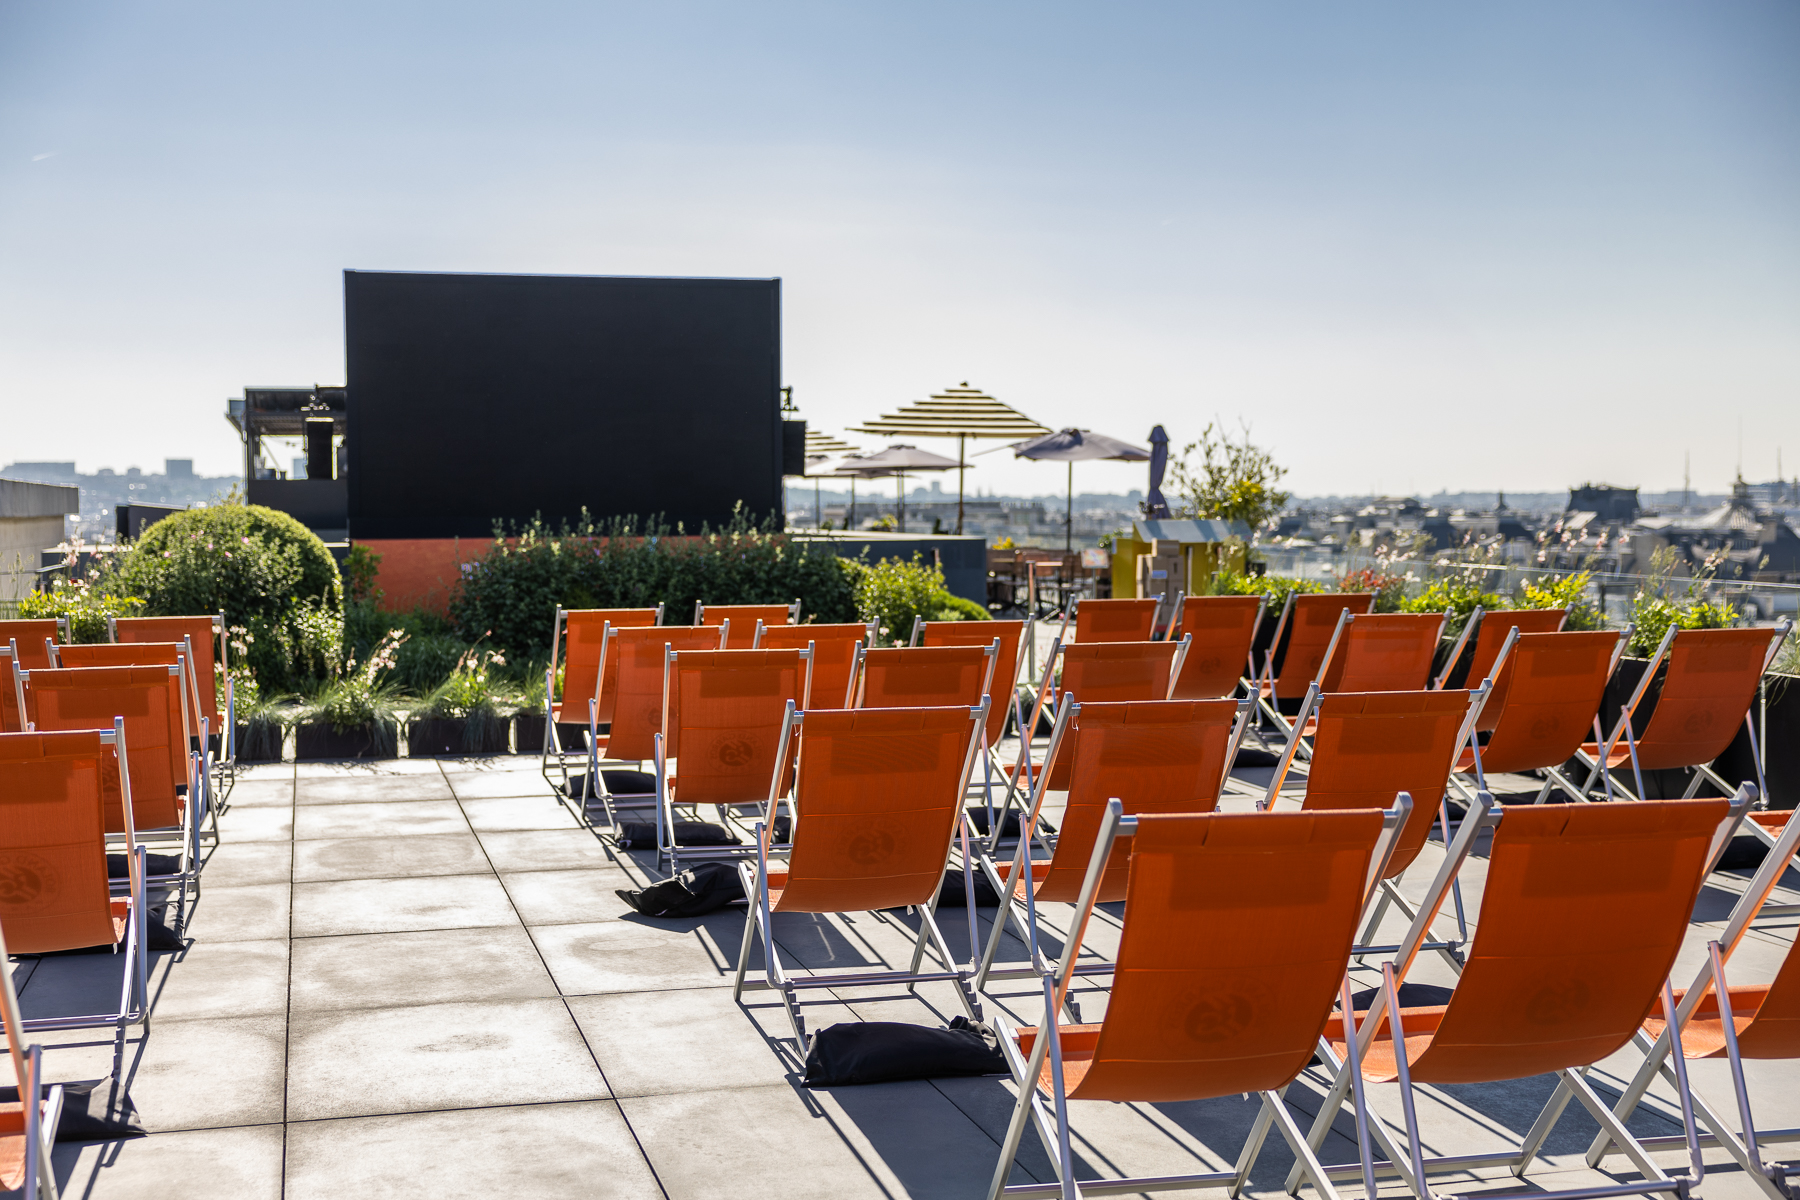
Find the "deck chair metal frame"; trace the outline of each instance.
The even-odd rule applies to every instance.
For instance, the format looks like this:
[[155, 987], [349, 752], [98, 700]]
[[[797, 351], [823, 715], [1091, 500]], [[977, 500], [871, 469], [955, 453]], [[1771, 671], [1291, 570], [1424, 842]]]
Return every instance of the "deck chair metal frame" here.
[[[1717, 938], [1708, 942], [1708, 957], [1685, 992], [1677, 993], [1673, 1014], [1665, 1013], [1660, 1030], [1639, 1029], [1631, 1044], [1645, 1057], [1612, 1111], [1620, 1122], [1630, 1119], [1658, 1075], [1684, 1095], [1707, 1132], [1697, 1134], [1701, 1145], [1725, 1149], [1769, 1200], [1792, 1200], [1794, 1190], [1786, 1178], [1797, 1170], [1764, 1157], [1760, 1147], [1770, 1143], [1800, 1141], [1800, 1128], [1757, 1130], [1751, 1109], [1738, 1044], [1744, 1031], [1738, 1031], [1726, 967], [1800, 847], [1800, 821], [1790, 820], [1734, 905]], [[1736, 1131], [1692, 1089], [1683, 1072], [1671, 1064], [1672, 1030], [1685, 1032], [1711, 992], [1716, 993], [1724, 979], [1724, 1002], [1714, 1004], [1728, 1060], [1739, 1121]], [[1609, 1135], [1599, 1132], [1585, 1154], [1589, 1167], [1598, 1166], [1605, 1154], [1618, 1152]], [[1640, 1138], [1646, 1149], [1670, 1148], [1683, 1138]], [[1779, 973], [1796, 969], [1800, 949], [1790, 946]]]
[[[212, 656], [213, 670], [211, 704], [202, 702], [203, 690], [198, 679], [200, 658], [193, 643], [193, 633], [185, 633], [176, 641], [186, 644], [189, 665], [187, 688], [204, 765], [201, 775], [205, 790], [205, 808], [214, 817], [213, 830], [216, 837], [216, 816], [225, 806], [236, 778], [235, 715], [235, 687], [229, 673], [229, 640], [225, 635], [225, 613], [221, 612], [177, 619], [185, 621], [210, 619], [210, 631], [218, 652]], [[142, 622], [163, 620], [164, 618], [127, 618], [109, 617], [108, 638], [113, 645], [155, 641], [147, 638], [122, 640], [119, 635], [121, 619], [127, 623], [127, 631], [142, 627]], [[217, 680], [224, 679], [225, 699], [223, 705], [217, 702]], [[216, 706], [219, 710], [219, 729], [213, 731], [210, 710]], [[216, 753], [213, 748], [215, 734], [218, 739]]]
[[[1448, 783], [1463, 749], [1470, 742], [1492, 686], [1492, 677], [1468, 693], [1467, 708], [1452, 749], [1446, 783], [1433, 804], [1432, 797], [1412, 796], [1414, 811], [1434, 812], [1445, 847], [1453, 843], [1447, 803]], [[1394, 947], [1377, 945], [1372, 941], [1389, 906], [1395, 907], [1412, 921], [1424, 910], [1415, 909], [1398, 887], [1398, 876], [1390, 879], [1384, 875], [1374, 906], [1367, 915], [1353, 954], [1360, 965], [1365, 956], [1390, 952]], [[1437, 934], [1431, 926], [1440, 912], [1434, 907], [1426, 918], [1429, 938], [1420, 948], [1441, 954], [1454, 966], [1460, 965], [1469, 936], [1466, 912], [1458, 877], [1451, 876], [1449, 891], [1457, 924], [1457, 937], [1447, 938]], [[1283, 750], [1262, 797], [1256, 801], [1258, 811], [1273, 811], [1287, 776], [1296, 767], [1310, 778], [1310, 760], [1305, 767], [1296, 762], [1299, 739], [1295, 738]], [[1308, 690], [1296, 718], [1296, 727], [1304, 729], [1316, 710], [1326, 699], [1315, 682]], [[1438, 896], [1438, 908], [1445, 897]]]
[[1544, 632], [1560, 632], [1566, 623], [1568, 609], [1500, 609], [1490, 612], [1480, 605], [1476, 605], [1453, 644], [1443, 668], [1430, 685], [1433, 690], [1442, 690], [1453, 673], [1473, 635], [1477, 649], [1476, 658], [1471, 662], [1470, 677], [1493, 674], [1492, 669], [1477, 671], [1479, 664], [1479, 646], [1489, 617], [1503, 621], [1522, 612], [1542, 613], [1555, 612], [1560, 614], [1555, 629]]
[[[1674, 643], [1682, 633], [1711, 633], [1707, 630], [1682, 630], [1672, 624], [1661, 640], [1627, 702], [1623, 706], [1610, 736], [1603, 742], [1596, 741], [1593, 754], [1585, 746], [1577, 751], [1576, 759], [1591, 766], [1583, 791], [1591, 789], [1596, 779], [1604, 777], [1609, 794], [1615, 790], [1627, 799], [1639, 799], [1645, 794], [1638, 747], [1641, 740], [1633, 731], [1633, 717], [1652, 685], [1663, 662], [1668, 659]], [[1692, 798], [1706, 781], [1728, 794], [1736, 787], [1715, 772], [1709, 762], [1684, 764], [1695, 773], [1683, 798]], [[1752, 712], [1756, 695], [1753, 691], [1744, 713], [1760, 795], [1767, 795], [1761, 743], [1757, 737]], [[1793, 619], [1785, 616], [1775, 624], [1758, 673], [1758, 680], [1767, 674], [1794, 624]], [[1614, 770], [1629, 761], [1636, 786], [1635, 794], [1614, 778]], [[1627, 759], [1613, 763], [1618, 742], [1623, 737], [1628, 747]], [[1644, 732], [1646, 738], [1659, 731], [1654, 711]]]
[[[58, 1192], [52, 1161], [54, 1139], [64, 1100], [63, 1086], [59, 1084], [44, 1088], [41, 1045], [26, 1044], [19, 1002], [13, 980], [4, 934], [0, 930], [0, 1025], [4, 1026], [8, 1050], [20, 1096], [23, 1126], [19, 1134], [6, 1134], [25, 1138], [24, 1153], [17, 1188], [39, 1200], [57, 1200]], [[0, 1175], [0, 1188], [9, 1182]]]
[[[1238, 673], [1237, 689], [1244, 690], [1246, 695], [1252, 695], [1257, 675], [1254, 660], [1254, 642], [1267, 610], [1267, 596], [1255, 595], [1255, 613], [1250, 625], [1250, 637], [1245, 646], [1245, 670]], [[1188, 626], [1188, 605], [1204, 606], [1213, 601], [1246, 601], [1253, 597], [1217, 596], [1181, 596], [1175, 605], [1174, 616], [1164, 640], [1171, 640], [1181, 636], [1192, 636]], [[1198, 641], [1192, 641], [1180, 675], [1189, 674], [1190, 661], [1203, 644]], [[1200, 695], [1182, 696], [1181, 676], [1178, 674], [1176, 686], [1171, 692], [1171, 699], [1202, 699], [1210, 697]], [[1232, 695], [1233, 690], [1219, 695]]]
[[[1140, 821], [1242, 819], [1244, 814], [1195, 814], [1191, 816], [1126, 816], [1119, 800], [1108, 802], [1076, 905], [1068, 947], [1058, 968], [1040, 970], [1044, 1007], [1028, 1053], [1019, 1048], [1021, 1031], [997, 1014], [994, 1023], [1018, 1092], [988, 1192], [988, 1200], [1006, 1197], [1076, 1200], [1080, 1197], [1214, 1187], [1239, 1196], [1270, 1129], [1278, 1128], [1296, 1156], [1296, 1169], [1311, 1178], [1325, 1200], [1337, 1200], [1338, 1193], [1283, 1099], [1287, 1085], [1257, 1093], [1262, 1105], [1234, 1169], [1183, 1175], [1089, 1180], [1075, 1180], [1060, 1012], [1074, 977], [1080, 944], [1095, 908], [1096, 898], [1116, 840], [1140, 835]], [[1058, 1179], [1052, 1182], [1006, 1186], [1027, 1122], [1034, 1124]], [[1381, 812], [1381, 828], [1371, 849], [1358, 909], [1365, 908], [1405, 819], [1404, 805]], [[1347, 1003], [1349, 992], [1346, 975], [1339, 971], [1338, 997]], [[1041, 1082], [1047, 1065], [1051, 1079], [1048, 1098]], [[1322, 814], [1329, 820], [1343, 820], [1351, 813]], [[1128, 900], [1124, 924], [1129, 928], [1133, 914]], [[1305, 1069], [1303, 1054], [1295, 1077]]]
[[[736, 967], [733, 998], [741, 1004], [745, 990], [773, 990], [779, 994], [804, 1058], [812, 1042], [806, 1031], [800, 991], [808, 989], [904, 983], [909, 990], [924, 982], [952, 982], [970, 1019], [981, 1020], [980, 999], [973, 985], [975, 947], [979, 944], [968, 818], [961, 801], [984, 737], [987, 699], [978, 705], [967, 709], [970, 727], [957, 785], [955, 815], [937, 877], [940, 881], [959, 842], [971, 954], [969, 963], [958, 964], [935, 918], [942, 887], [934, 881], [928, 901], [912, 907], [920, 921], [908, 969], [855, 972], [812, 971], [803, 976], [790, 975], [781, 962], [774, 935], [769, 865], [771, 826], [762, 820], [755, 823], [755, 861], [740, 860], [737, 868], [750, 902]], [[768, 812], [775, 812], [789, 761], [804, 758], [804, 728], [810, 714], [791, 708], [784, 717], [768, 798]], [[760, 940], [763, 956], [763, 979], [748, 978], [751, 947]], [[796, 776], [793, 835], [796, 840], [806, 818]], [[942, 963], [942, 971], [921, 971], [927, 944]], [[940, 712], [945, 709], [881, 709], [874, 713]]]
[[[147, 969], [145, 848], [135, 838], [124, 718], [115, 718], [112, 729], [0, 735], [4, 738], [36, 736], [57, 737], [65, 733], [97, 736], [103, 754], [111, 747], [119, 781], [126, 837], [124, 844], [129, 894], [113, 897], [109, 879], [108, 904], [125, 904], [126, 928], [113, 944], [114, 953], [123, 952], [118, 1008], [114, 1012], [21, 1019], [17, 1028], [23, 1033], [104, 1028], [114, 1029], [114, 1074], [122, 1067], [126, 1030], [133, 1025], [147, 1026], [149, 1013]], [[100, 871], [107, 872], [104, 838], [95, 848], [101, 858]], [[0, 970], [10, 972], [10, 965], [0, 957]]]
[[[673, 760], [679, 770], [680, 739], [670, 736], [679, 732], [679, 713], [686, 711], [674, 703], [679, 691], [680, 655], [699, 653], [791, 653], [798, 657], [799, 698], [788, 698], [783, 714], [805, 710], [810, 693], [814, 646], [810, 641], [807, 648], [739, 651], [687, 651], [665, 650], [663, 730], [654, 735], [653, 771], [656, 789], [656, 828], [659, 865], [665, 864], [671, 876], [680, 872], [684, 852], [677, 839], [677, 808], [684, 804], [671, 791], [671, 783], [678, 785], [678, 775], [670, 774], [667, 748], [672, 740], [678, 752]], [[691, 860], [735, 859], [756, 853], [754, 847], [727, 845], [688, 847], [685, 857]], [[774, 823], [778, 794], [771, 800], [760, 796], [747, 798], [737, 803], [756, 806], [762, 822]], [[690, 801], [690, 805], [705, 803], [719, 804], [722, 812], [728, 807], [716, 800]], [[777, 734], [776, 769], [784, 748]], [[771, 849], [784, 852], [791, 843], [771, 843]], [[776, 792], [783, 772], [775, 770]]]
[[[883, 647], [858, 647], [854, 658], [849, 689], [846, 694], [844, 708], [866, 708], [866, 665], [870, 656], [877, 653], [905, 652], [912, 650], [967, 650], [978, 649], [987, 660], [980, 694], [991, 696], [992, 684], [998, 660], [1000, 640], [995, 637], [986, 646], [964, 645], [945, 647], [923, 647], [905, 646]], [[983, 739], [985, 744], [986, 732], [984, 728]]]
[[[646, 809], [658, 806], [654, 788], [648, 793], [612, 793], [603, 768], [603, 763], [638, 764], [651, 760], [652, 752], [647, 748], [645, 758], [614, 757], [601, 753], [601, 724], [608, 724], [607, 749], [611, 750], [612, 728], [618, 723], [617, 695], [606, 695], [607, 659], [616, 652], [620, 635], [628, 630], [664, 629], [669, 636], [694, 632], [695, 626], [612, 626], [609, 621], [603, 625], [601, 651], [596, 671], [597, 694], [586, 701], [587, 746], [581, 787], [577, 789], [567, 767], [563, 766], [564, 784], [556, 790], [559, 799], [585, 827], [594, 828], [591, 812], [598, 805], [609, 827], [617, 828], [619, 808]], [[707, 649], [722, 649], [729, 634], [729, 619], [719, 628], [718, 644]], [[614, 687], [621, 690], [621, 669], [613, 675]], [[600, 715], [602, 702], [610, 706], [604, 723]], [[666, 653], [670, 643], [665, 642], [663, 648]]]
[[[1037, 868], [1049, 869], [1066, 841], [1061, 834], [1049, 837], [1038, 829], [1052, 768], [1083, 707], [1065, 692], [1058, 706], [1042, 770], [1038, 770], [1009, 868], [1003, 878], [990, 847], [980, 843], [976, 849], [978, 868], [1001, 900], [980, 960], [975, 986], [984, 990], [989, 979], [1038, 977], [1052, 960], [1043, 955], [1038, 934]], [[1220, 776], [1215, 783], [1211, 808], [1198, 811], [1215, 811], [1248, 724], [1252, 702], [1247, 698], [1237, 701], [1166, 701], [1162, 703], [1234, 703], [1237, 711], [1226, 737]], [[1030, 965], [997, 968], [993, 965], [1001, 937], [1010, 925], [1027, 945]], [[1078, 975], [1111, 973], [1112, 963], [1096, 961], [1076, 965]], [[1041, 841], [1052, 856], [1048, 859], [1031, 859], [1031, 847]]]
[[[553, 619], [552, 654], [546, 670], [546, 690], [543, 713], [545, 724], [541, 761], [541, 770], [546, 780], [556, 786], [558, 781], [550, 775], [550, 759], [555, 756], [562, 775], [561, 784], [565, 789], [569, 782], [568, 764], [586, 759], [587, 752], [565, 750], [556, 729], [558, 711], [567, 717], [571, 711], [566, 680], [560, 707], [557, 700], [556, 677], [559, 665], [566, 662], [568, 655], [564, 648], [570, 616], [599, 612], [649, 611], [653, 613], [649, 626], [661, 626], [665, 607], [660, 603], [651, 608], [641, 606], [635, 609], [568, 609], [558, 606]], [[604, 673], [603, 663], [595, 672], [594, 700], [598, 700]], [[622, 625], [602, 617], [602, 642], [608, 627], [636, 627]], [[582, 724], [580, 720], [565, 720], [562, 724]], [[586, 712], [583, 704], [573, 710], [577, 713]]]
[[[1004, 780], [1007, 770], [999, 755], [998, 748], [1017, 709], [1016, 699], [1020, 685], [1019, 677], [1027, 658], [1026, 648], [1034, 643], [1036, 618], [1028, 616], [1020, 621], [1020, 632], [1014, 651], [1011, 680], [991, 678], [989, 692], [991, 699], [988, 734], [984, 742], [981, 784], [971, 783], [970, 799], [979, 790], [981, 801], [985, 809], [990, 833], [997, 828], [997, 815], [993, 796], [996, 780]], [[922, 616], [916, 615], [908, 646], [923, 647], [933, 627], [987, 624], [978, 622], [929, 622]], [[999, 662], [1003, 654], [996, 661], [995, 675], [1000, 674]]]
[[[1304, 593], [1296, 591], [1288, 593], [1264, 657], [1263, 668], [1252, 680], [1260, 715], [1272, 720], [1284, 739], [1291, 736], [1291, 726], [1280, 711], [1280, 685], [1288, 678], [1293, 638], [1291, 630], [1298, 628], [1297, 610], [1308, 603], [1306, 597], [1319, 596], [1342, 602], [1331, 640], [1335, 644], [1343, 613], [1358, 605], [1361, 612], [1373, 612], [1374, 593]], [[1330, 645], [1319, 667], [1311, 671], [1310, 680], [1316, 680], [1329, 661]], [[1296, 688], [1290, 695], [1304, 695], [1304, 688]], [[1288, 635], [1288, 646], [1283, 645], [1284, 634]], [[1281, 660], [1279, 671], [1276, 666], [1278, 654]]]
[[[205, 781], [205, 759], [187, 743], [178, 749], [185, 764], [186, 798], [180, 801], [180, 819], [175, 825], [137, 832], [131, 819], [127, 818], [127, 829], [107, 834], [109, 845], [144, 843], [163, 844], [173, 842], [179, 845], [177, 870], [146, 877], [146, 886], [172, 891], [176, 901], [176, 924], [184, 929], [190, 901], [198, 899], [201, 886], [202, 820], [211, 814], [213, 843], [219, 842], [215, 811], [210, 808]], [[176, 663], [167, 667], [169, 674], [176, 677], [184, 738], [191, 738], [195, 727], [188, 706], [185, 654], [178, 654]], [[26, 693], [32, 671], [15, 672], [17, 699], [22, 718], [27, 712]], [[25, 732], [37, 732], [34, 722], [26, 721]], [[58, 668], [54, 670], [116, 669], [112, 668]]]
[[[1539, 1193], [1568, 1200], [1671, 1193], [1685, 1197], [1698, 1178], [1671, 1177], [1649, 1158], [1645, 1144], [1630, 1134], [1584, 1078], [1585, 1066], [1556, 1068], [1559, 1085], [1517, 1147], [1499, 1152], [1426, 1156], [1419, 1136], [1408, 1052], [1402, 1048], [1394, 1056], [1407, 1142], [1403, 1152], [1366, 1104], [1356, 1109], [1364, 1156], [1360, 1163], [1328, 1165], [1325, 1172], [1333, 1178], [1396, 1176], [1421, 1200], [1431, 1200], [1428, 1179], [1432, 1171], [1506, 1165], [1522, 1180], [1570, 1101], [1576, 1099], [1613, 1138], [1644, 1177], [1642, 1182]], [[1404, 1046], [1404, 1016], [1397, 989], [1425, 943], [1427, 923], [1416, 917], [1406, 936], [1382, 965], [1383, 981], [1364, 1015], [1353, 1015], [1343, 1028], [1354, 1029], [1355, 1044], [1341, 1058], [1328, 1031], [1320, 1039], [1320, 1059], [1334, 1078], [1321, 1103], [1307, 1138], [1318, 1149], [1349, 1094], [1362, 1088], [1360, 1065], [1367, 1057], [1385, 1018], [1391, 1025], [1390, 1042]], [[1499, 830], [1508, 812], [1484, 791], [1457, 831], [1457, 842], [1440, 867], [1433, 891], [1462, 864], [1480, 834]], [[1696, 895], [1750, 804], [1750, 797], [1742, 791], [1730, 801], [1700, 801], [1721, 810], [1695, 882]], [[1699, 1156], [1690, 1120], [1685, 1127], [1692, 1169], [1699, 1170]], [[1300, 1182], [1299, 1172], [1290, 1168], [1285, 1187], [1292, 1194]], [[1373, 1162], [1367, 1155], [1371, 1144], [1387, 1156], [1385, 1161]], [[1666, 1003], [1671, 992], [1666, 977], [1661, 984]], [[1460, 979], [1464, 968], [1452, 966]], [[1360, 1069], [1346, 1069], [1351, 1061]]]

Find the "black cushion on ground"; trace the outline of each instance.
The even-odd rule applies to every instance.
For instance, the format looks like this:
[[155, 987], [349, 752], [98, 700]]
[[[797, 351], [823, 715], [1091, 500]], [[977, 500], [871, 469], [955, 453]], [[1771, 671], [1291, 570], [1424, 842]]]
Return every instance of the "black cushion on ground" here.
[[[1407, 982], [1402, 982], [1398, 988], [1401, 1007], [1430, 1007], [1448, 1004], [1452, 994], [1452, 988], [1435, 985]], [[1370, 988], [1352, 994], [1352, 1002], [1359, 1012], [1366, 1011], [1373, 1002], [1378, 989]]]
[[635, 911], [650, 917], [690, 917], [704, 915], [745, 899], [742, 882], [735, 867], [720, 863], [706, 863], [681, 872], [673, 877], [640, 890], [617, 889], [615, 894]]
[[814, 1037], [806, 1060], [804, 1082], [810, 1087], [864, 1084], [906, 1080], [1007, 1073], [1006, 1063], [998, 1047], [998, 1037], [990, 1027], [958, 1015], [945, 1030], [892, 1022], [839, 1023], [823, 1030]]
[[1753, 835], [1736, 835], [1731, 840], [1717, 865], [1717, 869], [1728, 870], [1752, 870], [1761, 866], [1768, 853], [1768, 846]]
[[1279, 760], [1277, 755], [1268, 751], [1252, 747], [1240, 747], [1234, 760], [1234, 769], [1274, 768]]
[[[938, 908], [965, 908], [967, 904], [964, 877], [960, 869], [946, 870], [938, 898]], [[974, 871], [973, 878], [976, 907], [998, 907], [999, 897], [982, 871]]]
[[[742, 844], [740, 839], [722, 826], [706, 822], [677, 821], [674, 827], [675, 841], [678, 846], [695, 847]], [[620, 848], [628, 850], [655, 849], [657, 845], [656, 826], [653, 822], [627, 822], [620, 825], [616, 841]]]
[[[648, 796], [656, 794], [655, 776], [649, 772], [621, 769], [603, 769], [601, 773], [607, 792], [614, 796]], [[588, 799], [588, 776], [584, 773], [571, 778], [565, 789], [565, 794], [572, 799]], [[591, 799], [598, 801], [598, 792]]]
[[[150, 876], [164, 876], [176, 874], [180, 869], [180, 857], [176, 855], [146, 853], [146, 874]], [[107, 854], [109, 879], [116, 880], [128, 878], [127, 856], [123, 853]]]
[[[109, 1077], [99, 1080], [63, 1084], [63, 1105], [55, 1136], [57, 1142], [107, 1141], [145, 1135], [146, 1131], [124, 1089], [113, 1079]], [[18, 1103], [20, 1090], [15, 1086], [0, 1087], [0, 1103]]]
[[[970, 806], [967, 811], [973, 830], [985, 837], [988, 833], [989, 816], [985, 806]], [[1016, 809], [1007, 812], [1001, 822], [1000, 839], [1018, 839], [1020, 826], [1020, 814]], [[1040, 815], [1037, 828], [1040, 833], [1056, 833], [1056, 827]]]

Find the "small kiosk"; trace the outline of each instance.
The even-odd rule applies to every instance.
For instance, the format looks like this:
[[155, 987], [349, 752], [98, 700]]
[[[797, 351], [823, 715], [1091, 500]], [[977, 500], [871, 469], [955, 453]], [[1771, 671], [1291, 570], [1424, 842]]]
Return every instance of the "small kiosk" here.
[[1113, 597], [1145, 598], [1154, 595], [1173, 599], [1177, 592], [1196, 595], [1214, 572], [1225, 569], [1244, 571], [1246, 560], [1246, 543], [1251, 532], [1243, 522], [1208, 519], [1139, 519], [1134, 520], [1131, 535], [1121, 533], [1114, 542], [1111, 567]]

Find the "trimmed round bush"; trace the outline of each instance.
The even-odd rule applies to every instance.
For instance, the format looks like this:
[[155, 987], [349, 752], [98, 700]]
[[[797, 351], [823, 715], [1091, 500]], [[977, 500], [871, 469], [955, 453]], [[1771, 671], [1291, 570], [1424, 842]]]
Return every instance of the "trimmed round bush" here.
[[262, 506], [227, 504], [179, 512], [150, 526], [123, 559], [115, 585], [121, 593], [143, 599], [145, 615], [201, 615], [221, 612], [263, 693], [305, 690], [337, 674], [341, 662], [343, 591], [337, 567], [323, 541], [290, 515]]

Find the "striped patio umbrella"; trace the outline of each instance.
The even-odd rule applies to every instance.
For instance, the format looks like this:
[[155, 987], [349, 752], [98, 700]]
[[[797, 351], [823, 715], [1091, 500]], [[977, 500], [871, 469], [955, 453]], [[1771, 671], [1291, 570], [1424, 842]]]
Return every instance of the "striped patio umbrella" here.
[[[844, 456], [861, 454], [860, 448], [833, 436], [809, 428], [805, 435], [805, 476], [815, 479], [815, 524], [822, 526], [823, 522], [819, 479], [823, 477], [836, 477], [839, 473], [836, 468]], [[850, 515], [854, 516], [854, 480], [853, 476]]]
[[914, 437], [956, 437], [958, 444], [958, 533], [963, 532], [964, 476], [967, 465], [963, 447], [968, 438], [1026, 439], [1050, 433], [1050, 429], [973, 387], [966, 382], [858, 426], [849, 427], [851, 432]]

